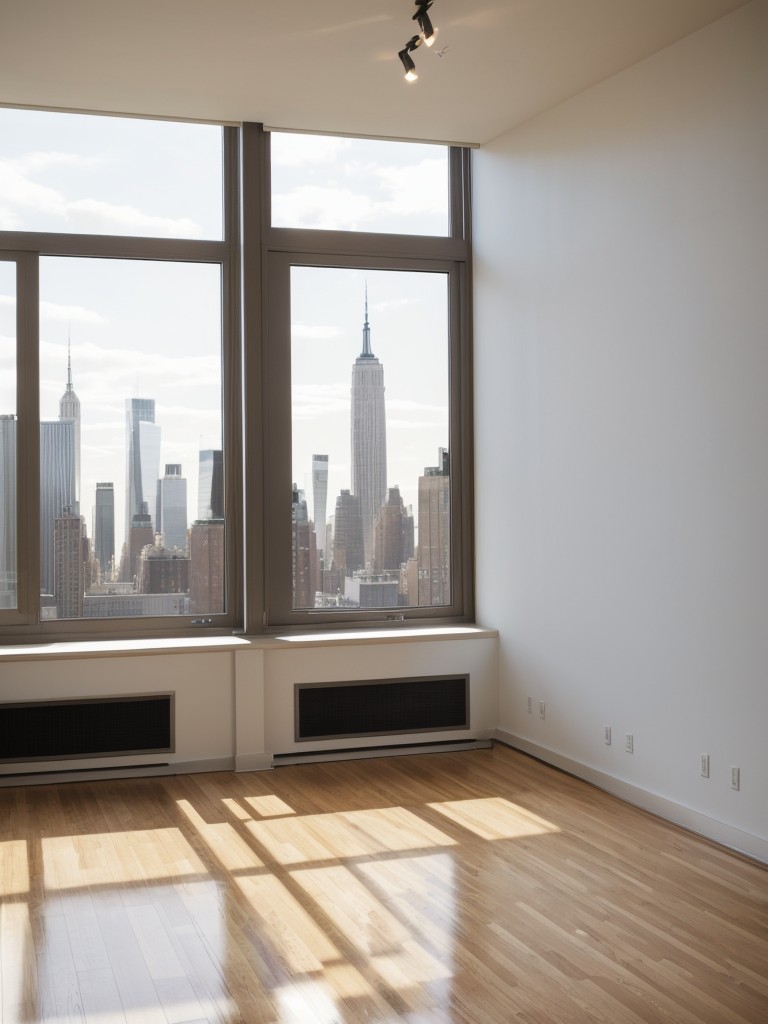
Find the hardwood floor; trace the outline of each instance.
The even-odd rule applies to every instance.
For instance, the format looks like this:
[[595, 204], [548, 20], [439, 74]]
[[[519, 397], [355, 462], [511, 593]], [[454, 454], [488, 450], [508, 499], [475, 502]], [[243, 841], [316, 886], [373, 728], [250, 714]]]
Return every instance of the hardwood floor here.
[[385, 1022], [666, 1024], [764, 1024], [768, 1019], [768, 871], [505, 747], [492, 750], [282, 767], [270, 773], [199, 775], [0, 789], [0, 966], [2, 1023], [69, 1022], [352, 1024]]

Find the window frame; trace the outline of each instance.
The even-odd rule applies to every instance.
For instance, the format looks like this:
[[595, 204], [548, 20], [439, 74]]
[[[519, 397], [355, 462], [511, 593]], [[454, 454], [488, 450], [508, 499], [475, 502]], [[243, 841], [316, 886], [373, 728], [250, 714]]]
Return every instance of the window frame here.
[[[39, 580], [39, 557], [37, 533], [33, 526], [36, 521], [27, 514], [28, 507], [36, 507], [39, 499], [39, 475], [31, 470], [30, 457], [39, 446], [38, 346], [27, 344], [28, 337], [37, 335], [39, 322], [38, 283], [38, 260], [28, 252], [8, 248], [0, 251], [0, 261], [15, 264], [16, 272], [16, 556], [17, 575], [16, 608], [0, 610], [0, 631], [17, 630], [25, 625], [39, 600], [39, 587], [31, 587], [31, 580]], [[37, 459], [31, 466], [37, 467]]]
[[[262, 405], [246, 404], [246, 435], [259, 451], [258, 477], [262, 482], [260, 495], [254, 486], [246, 489], [247, 521], [259, 525], [246, 539], [246, 561], [261, 566], [261, 587], [252, 575], [247, 576], [247, 632], [303, 631], [313, 626], [346, 628], [404, 621], [411, 624], [473, 621], [474, 612], [472, 511], [473, 507], [471, 312], [471, 255], [469, 189], [469, 151], [453, 147], [449, 152], [450, 235], [445, 236], [407, 235], [370, 232], [272, 227], [270, 213], [270, 178], [269, 133], [257, 125], [243, 125], [243, 177], [246, 182], [259, 175], [265, 184], [258, 209], [258, 224], [244, 217], [244, 278], [250, 281], [261, 280], [261, 309], [246, 307], [246, 392], [257, 383]], [[293, 609], [291, 589], [290, 496], [291, 481], [290, 316], [290, 267], [296, 265], [447, 273], [449, 280], [449, 448], [451, 464], [451, 605], [381, 609]], [[265, 341], [259, 352], [256, 327]]]
[[[468, 149], [449, 149], [450, 234], [443, 236], [272, 227], [270, 220], [271, 183], [268, 132], [260, 124], [246, 123], [239, 128], [222, 126], [223, 166], [223, 236], [221, 240], [0, 230], [0, 258], [17, 263], [17, 610], [0, 611], [0, 644], [63, 641], [249, 635], [333, 627], [397, 626], [474, 621], [474, 587], [470, 153]], [[207, 263], [221, 267], [223, 425], [226, 530], [225, 595], [227, 612], [196, 620], [191, 616], [43, 620], [40, 607], [39, 489], [39, 258], [61, 257]], [[278, 421], [287, 414], [290, 427], [290, 374], [283, 374], [289, 403], [276, 411], [270, 385], [280, 364], [274, 347], [290, 322], [290, 302], [275, 283], [292, 263], [447, 273], [449, 277], [449, 345], [452, 603], [448, 606], [306, 612], [283, 608], [273, 597], [273, 582], [283, 570], [274, 547], [290, 517], [290, 482], [283, 507], [281, 472], [290, 477], [290, 454], [282, 470], [270, 447]], [[281, 564], [290, 567], [291, 549], [289, 534]]]
[[[17, 274], [17, 583], [18, 590], [17, 613], [0, 612], [0, 643], [40, 640], [50, 641], [200, 635], [202, 624], [210, 635], [230, 635], [243, 621], [241, 549], [242, 517], [242, 473], [241, 419], [240, 274], [239, 134], [236, 128], [222, 126], [223, 194], [222, 240], [24, 231], [0, 231], [0, 259], [15, 259], [24, 270]], [[41, 257], [90, 258], [219, 265], [221, 278], [222, 416], [225, 473], [225, 613], [212, 613], [202, 621], [191, 615], [65, 619], [44, 620], [40, 614], [38, 510], [39, 498], [39, 263]]]

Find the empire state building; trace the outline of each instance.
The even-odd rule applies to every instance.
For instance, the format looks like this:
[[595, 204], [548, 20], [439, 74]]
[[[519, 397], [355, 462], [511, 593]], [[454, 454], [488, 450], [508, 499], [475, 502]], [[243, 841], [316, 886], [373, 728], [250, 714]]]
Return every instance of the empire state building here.
[[365, 317], [363, 332], [363, 350], [356, 360], [352, 370], [351, 403], [351, 434], [352, 492], [359, 500], [363, 532], [364, 556], [366, 567], [374, 560], [374, 526], [387, 492], [387, 470], [385, 396], [383, 367], [371, 349], [367, 293], [366, 288]]
[[73, 424], [74, 446], [74, 461], [75, 489], [74, 500], [77, 505], [81, 502], [81, 421], [80, 401], [73, 388], [71, 360], [71, 351], [68, 341], [68, 354], [66, 390], [59, 403], [59, 421], [71, 420]]

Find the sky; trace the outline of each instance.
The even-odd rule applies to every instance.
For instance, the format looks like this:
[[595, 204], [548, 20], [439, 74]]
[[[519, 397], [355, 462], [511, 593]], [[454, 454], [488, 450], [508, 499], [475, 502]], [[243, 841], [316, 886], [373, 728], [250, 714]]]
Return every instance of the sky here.
[[[96, 481], [115, 482], [116, 538], [124, 536], [125, 400], [130, 397], [154, 398], [161, 432], [161, 463], [180, 463], [188, 484], [188, 518], [196, 517], [198, 451], [221, 445], [221, 312], [217, 266], [43, 256], [40, 273], [40, 417], [56, 419], [67, 376], [67, 347], [71, 344], [72, 374], [82, 416], [82, 509], [89, 531]], [[417, 480], [425, 465], [436, 465], [438, 447], [448, 447], [448, 381], [447, 286], [444, 275], [324, 268], [292, 269], [293, 480], [311, 496], [311, 457], [314, 452], [330, 455], [328, 514], [339, 489], [349, 486], [349, 393], [352, 365], [361, 348], [366, 282], [373, 351], [384, 364], [388, 429], [389, 485], [400, 484], [405, 501], [416, 506]], [[212, 126], [0, 109], [0, 230], [41, 230], [220, 239], [221, 235], [221, 128]], [[273, 136], [273, 221], [280, 226], [447, 233], [447, 151], [440, 147], [281, 134]], [[0, 413], [14, 412], [14, 268], [0, 261]]]

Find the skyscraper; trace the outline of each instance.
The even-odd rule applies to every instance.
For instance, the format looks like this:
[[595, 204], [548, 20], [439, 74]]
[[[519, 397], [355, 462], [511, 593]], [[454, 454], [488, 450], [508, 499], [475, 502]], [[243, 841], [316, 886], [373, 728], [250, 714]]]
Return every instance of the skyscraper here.
[[75, 500], [78, 512], [81, 499], [81, 418], [80, 401], [73, 389], [70, 345], [68, 341], [67, 381], [65, 393], [61, 398], [59, 404], [59, 420], [72, 420], [74, 427], [73, 441], [74, 449]]
[[61, 516], [65, 508], [76, 509], [75, 492], [75, 422], [72, 418], [55, 421], [41, 421], [40, 426], [40, 580], [41, 594], [54, 594], [54, 526], [56, 517]]
[[16, 608], [17, 604], [17, 551], [16, 470], [16, 416], [9, 414], [0, 415], [0, 609]]
[[189, 610], [191, 614], [206, 615], [225, 611], [224, 591], [225, 545], [225, 525], [223, 519], [210, 518], [195, 521], [190, 530], [190, 575]]
[[94, 533], [95, 555], [99, 562], [101, 577], [103, 581], [108, 579], [115, 553], [114, 510], [114, 486], [112, 482], [97, 482], [96, 486], [94, 516]]
[[149, 513], [151, 523], [156, 512], [156, 497], [159, 474], [160, 452], [160, 426], [155, 423], [155, 399], [131, 398], [126, 400], [126, 508], [125, 521], [126, 541], [130, 546], [130, 532], [134, 515]]
[[334, 520], [332, 568], [343, 570], [346, 577], [363, 568], [363, 541], [359, 499], [348, 490], [342, 490], [336, 500]]
[[309, 521], [304, 493], [294, 485], [292, 497], [292, 563], [293, 585], [293, 608], [314, 608], [315, 596], [318, 586], [316, 535]]
[[325, 544], [329, 456], [325, 454], [313, 454], [312, 459], [313, 516], [316, 536], [320, 547], [320, 554], [324, 552]]
[[75, 618], [83, 616], [85, 582], [85, 567], [83, 557], [83, 546], [84, 525], [82, 517], [74, 512], [71, 507], [66, 506], [54, 520], [54, 592], [58, 618]]
[[415, 588], [409, 578], [409, 604], [423, 606], [449, 605], [451, 598], [450, 573], [450, 493], [449, 456], [446, 449], [440, 448], [439, 453], [439, 464], [435, 467], [426, 467], [418, 482], [418, 549], [416, 559], [418, 567], [418, 582]]
[[198, 510], [198, 520], [223, 519], [224, 515], [223, 484], [223, 450], [208, 449], [199, 451]]
[[375, 530], [375, 559], [374, 572], [380, 573], [399, 569], [414, 554], [414, 527], [413, 516], [407, 513], [398, 487], [388, 488], [387, 499], [381, 507]]
[[198, 519], [193, 522], [189, 534], [190, 576], [190, 613], [201, 615], [224, 612], [225, 608], [225, 524], [224, 517], [223, 456], [222, 450], [208, 449], [199, 451], [198, 504]]
[[148, 545], [142, 549], [138, 563], [136, 591], [142, 594], [187, 594], [189, 590], [190, 570], [190, 559], [164, 546]]
[[166, 464], [164, 477], [159, 480], [158, 485], [156, 531], [163, 534], [165, 547], [170, 550], [175, 548], [185, 551], [187, 547], [187, 481], [181, 474], [181, 464]]
[[363, 348], [353, 367], [351, 393], [351, 436], [352, 494], [359, 499], [365, 564], [372, 562], [374, 555], [374, 526], [387, 490], [387, 464], [385, 398], [383, 366], [372, 352], [368, 316], [368, 301], [366, 288]]
[[151, 517], [146, 509], [146, 502], [143, 502], [142, 512], [137, 512], [132, 518], [129, 533], [129, 541], [127, 547], [127, 564], [125, 568], [127, 575], [127, 582], [136, 582], [138, 578], [140, 558], [143, 548], [154, 543], [154, 534]]

